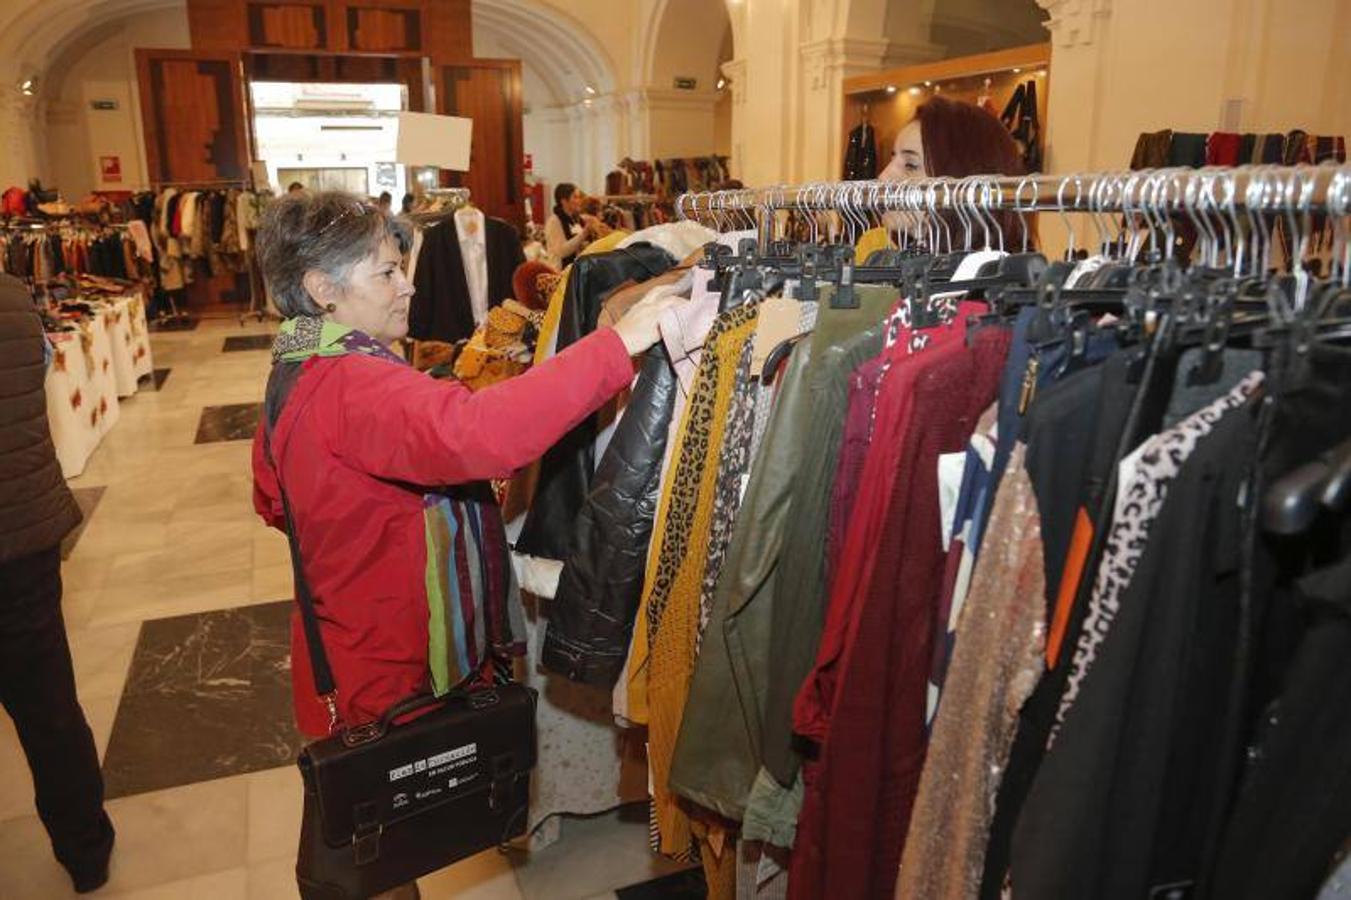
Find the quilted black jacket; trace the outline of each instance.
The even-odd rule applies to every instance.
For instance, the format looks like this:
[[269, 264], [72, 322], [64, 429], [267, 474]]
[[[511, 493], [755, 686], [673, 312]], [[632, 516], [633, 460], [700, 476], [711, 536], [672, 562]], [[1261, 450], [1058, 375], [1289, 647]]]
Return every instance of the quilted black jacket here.
[[547, 668], [583, 683], [613, 685], [623, 669], [642, 589], [646, 560], [659, 496], [661, 467], [673, 413], [677, 380], [664, 347], [660, 343], [646, 353], [634, 391], [595, 474], [590, 491], [576, 521], [571, 552], [565, 564], [551, 608], [541, 660]]
[[52, 549], [81, 521], [81, 514], [65, 481], [55, 453], [47, 415], [42, 324], [25, 285], [9, 275], [0, 275], [0, 564]]

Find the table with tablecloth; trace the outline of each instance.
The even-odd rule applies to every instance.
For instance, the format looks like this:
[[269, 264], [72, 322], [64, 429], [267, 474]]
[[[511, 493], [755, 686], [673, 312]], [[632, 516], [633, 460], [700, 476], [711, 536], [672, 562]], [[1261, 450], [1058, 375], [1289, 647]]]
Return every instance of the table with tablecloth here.
[[45, 383], [48, 416], [57, 456], [67, 479], [81, 474], [96, 446], [120, 418], [120, 398], [136, 393], [141, 376], [154, 374], [143, 300], [138, 294], [106, 302], [92, 303], [92, 311], [78, 320], [74, 329], [47, 333], [54, 350]]

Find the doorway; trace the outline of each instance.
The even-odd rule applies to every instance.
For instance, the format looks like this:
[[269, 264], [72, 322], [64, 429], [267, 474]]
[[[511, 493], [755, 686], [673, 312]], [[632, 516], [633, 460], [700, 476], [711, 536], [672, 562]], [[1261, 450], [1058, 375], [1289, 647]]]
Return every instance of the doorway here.
[[408, 107], [407, 87], [396, 83], [336, 83], [259, 81], [249, 82], [256, 158], [262, 162], [268, 181], [280, 194], [295, 182], [310, 190], [343, 190], [372, 197], [389, 191], [396, 206], [410, 185], [405, 167], [395, 162], [397, 139], [397, 115]]

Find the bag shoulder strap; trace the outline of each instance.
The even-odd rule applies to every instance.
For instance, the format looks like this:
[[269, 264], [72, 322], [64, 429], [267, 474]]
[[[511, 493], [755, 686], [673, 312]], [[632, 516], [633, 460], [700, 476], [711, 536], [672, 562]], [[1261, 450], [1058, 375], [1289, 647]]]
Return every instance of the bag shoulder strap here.
[[297, 528], [282, 478], [280, 462], [273, 456], [271, 438], [276, 419], [264, 410], [264, 452], [276, 478], [281, 497], [292, 564], [297, 603], [299, 604], [310, 664], [317, 694], [330, 714], [329, 731], [333, 732], [339, 724], [337, 701], [338, 690], [323, 643], [315, 604], [304, 570]]

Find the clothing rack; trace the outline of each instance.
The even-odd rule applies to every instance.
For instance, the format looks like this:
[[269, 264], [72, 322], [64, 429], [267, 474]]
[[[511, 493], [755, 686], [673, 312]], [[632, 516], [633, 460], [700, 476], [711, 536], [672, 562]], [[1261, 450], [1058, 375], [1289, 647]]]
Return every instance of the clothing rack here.
[[[245, 191], [253, 190], [251, 178], [151, 181], [149, 191], [156, 194], [171, 188], [179, 191], [239, 189]], [[239, 313], [238, 320], [242, 327], [247, 318], [253, 317], [260, 322], [273, 316], [267, 308], [265, 297], [260, 297], [254, 285], [254, 268], [257, 264], [254, 254], [248, 253], [250, 295], [249, 309]], [[172, 292], [165, 291], [169, 305], [171, 311], [162, 318], [170, 320], [185, 320], [191, 317], [179, 310]]]
[[661, 199], [658, 195], [650, 193], [636, 193], [632, 194], [605, 194], [598, 197], [603, 203], [626, 203], [649, 204], [659, 202]]
[[[1185, 216], [1206, 235], [1233, 234], [1229, 226], [1270, 232], [1266, 219], [1275, 215], [1294, 230], [1317, 214], [1345, 217], [1351, 209], [1351, 165], [1315, 166], [1247, 166], [1203, 169], [1177, 168], [1047, 175], [946, 177], [911, 179], [894, 182], [870, 181], [810, 184], [682, 194], [675, 203], [678, 217], [709, 222], [726, 231], [738, 226], [757, 230], [760, 252], [767, 251], [779, 211], [836, 212], [848, 223], [867, 226], [869, 216], [906, 212], [920, 217], [952, 212], [970, 230], [997, 230], [990, 214], [1009, 211], [1021, 217], [1036, 212], [1056, 212], [1068, 223], [1068, 213], [1089, 214], [1101, 234], [1104, 215], [1124, 215], [1163, 229], [1172, 216]], [[1075, 234], [1070, 228], [1071, 251]]]
[[39, 218], [28, 216], [18, 216], [0, 220], [0, 227], [15, 229], [37, 229], [68, 227], [78, 227], [127, 228], [129, 223], [105, 221], [96, 218], [72, 215], [57, 217], [45, 217]]
[[150, 181], [151, 190], [157, 192], [166, 188], [185, 189], [213, 189], [229, 187], [247, 188], [249, 184], [248, 179], [217, 179], [213, 180], [167, 181]]

